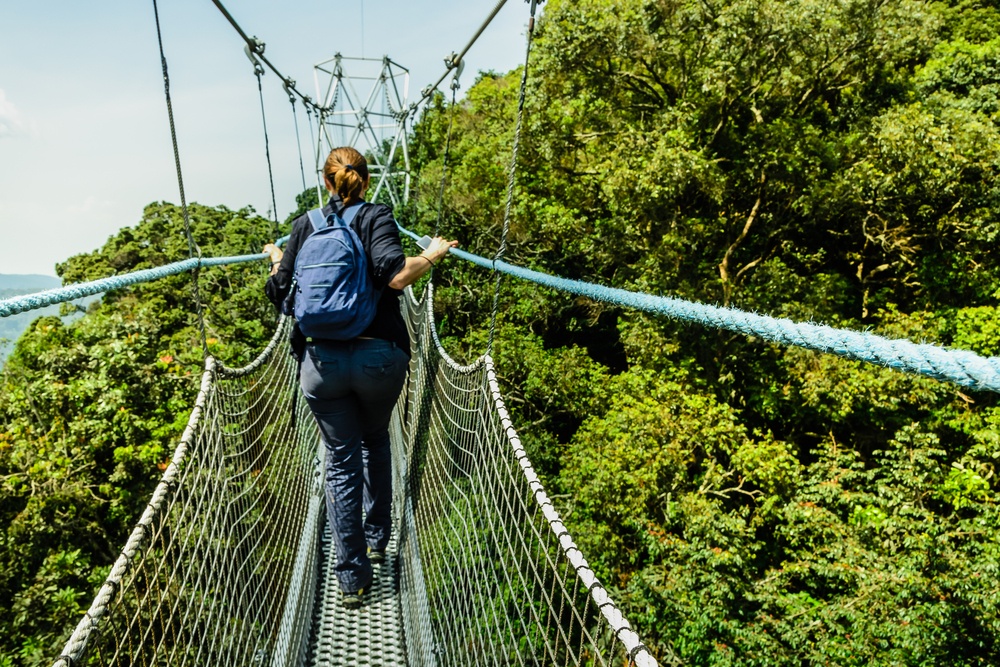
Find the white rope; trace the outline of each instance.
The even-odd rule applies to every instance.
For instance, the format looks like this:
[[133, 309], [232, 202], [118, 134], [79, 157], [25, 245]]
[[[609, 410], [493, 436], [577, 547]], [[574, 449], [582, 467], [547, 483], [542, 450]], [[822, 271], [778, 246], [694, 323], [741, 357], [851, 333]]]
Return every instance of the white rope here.
[[[191, 419], [160, 484], [97, 597], [56, 662], [61, 667], [83, 664], [176, 665], [298, 665], [307, 651], [317, 582], [318, 528], [323, 520], [317, 429], [303, 401], [298, 401], [297, 429], [292, 430], [290, 408], [296, 387], [295, 364], [284, 351], [288, 323], [284, 321], [261, 356], [243, 369], [226, 369], [209, 357]], [[434, 325], [432, 288], [419, 303], [409, 291], [402, 301], [414, 345], [408, 382], [392, 420], [395, 532], [398, 543], [398, 606], [409, 664], [427, 666], [574, 664], [653, 666], [657, 665], [576, 547], [532, 467], [501, 396], [492, 359], [485, 355], [464, 366], [443, 351]], [[353, 641], [346, 626], [338, 635], [340, 643]], [[381, 625], [397, 623], [398, 617], [379, 621]]]
[[402, 300], [415, 347], [407, 391], [398, 408], [400, 437], [394, 438], [394, 456], [400, 471], [396, 489], [406, 504], [400, 520], [411, 558], [402, 557], [403, 618], [411, 656], [432, 654], [440, 664], [581, 664], [589, 659], [595, 664], [657, 665], [576, 546], [533, 469], [501, 396], [492, 358], [485, 354], [466, 366], [457, 362], [442, 348], [433, 318], [433, 289], [429, 286], [421, 303], [408, 291]]
[[55, 663], [67, 667], [80, 664], [179, 665], [289, 665], [305, 651], [313, 603], [321, 493], [317, 452], [318, 434], [301, 401], [297, 429], [291, 430], [291, 390], [295, 381], [295, 364], [285, 352], [288, 323], [282, 322], [261, 356], [244, 368], [230, 370], [208, 358], [200, 392], [183, 436], [146, 509], [89, 610]]

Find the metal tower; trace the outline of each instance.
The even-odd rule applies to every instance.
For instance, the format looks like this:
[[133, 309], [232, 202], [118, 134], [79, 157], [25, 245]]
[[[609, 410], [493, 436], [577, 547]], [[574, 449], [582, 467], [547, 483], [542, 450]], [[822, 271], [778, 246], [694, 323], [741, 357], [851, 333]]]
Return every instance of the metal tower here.
[[314, 66], [314, 74], [319, 108], [319, 137], [316, 148], [316, 162], [318, 174], [329, 151], [338, 146], [353, 146], [367, 157], [372, 180], [369, 201], [387, 201], [396, 207], [408, 200], [410, 184], [410, 168], [408, 146], [409, 113], [406, 104], [410, 72], [386, 56], [381, 59], [349, 58], [338, 53], [333, 57]]

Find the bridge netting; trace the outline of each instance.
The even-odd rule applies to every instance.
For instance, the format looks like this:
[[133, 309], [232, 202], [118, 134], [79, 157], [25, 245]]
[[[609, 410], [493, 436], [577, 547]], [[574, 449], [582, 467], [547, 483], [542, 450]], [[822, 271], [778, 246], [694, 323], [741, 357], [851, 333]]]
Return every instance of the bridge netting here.
[[[379, 569], [378, 595], [394, 597], [392, 605], [370, 600], [360, 611], [344, 610], [333, 587], [320, 585], [327, 560], [321, 458], [324, 454], [315, 423], [303, 401], [292, 400], [298, 390], [295, 362], [286, 352], [287, 321], [282, 321], [264, 353], [244, 369], [229, 369], [209, 358], [192, 416], [160, 484], [90, 608], [55, 665], [258, 665], [361, 664], [353, 647], [370, 644], [370, 637], [357, 636], [373, 626], [397, 633], [400, 652], [380, 655], [383, 665], [657, 665], [574, 544], [532, 468], [501, 398], [491, 359], [485, 355], [466, 367], [457, 363], [441, 348], [434, 326], [431, 286], [420, 301], [409, 290], [402, 299], [414, 346], [408, 380], [392, 419], [394, 535], [389, 564]], [[318, 656], [316, 621], [335, 621], [324, 640], [340, 645], [336, 651]]]
[[317, 436], [304, 407], [297, 407], [299, 427], [292, 429], [292, 391], [296, 374], [283, 339], [284, 322], [262, 354], [244, 369], [229, 369], [208, 358], [199, 393], [186, 430], [146, 508], [90, 608], [68, 642], [56, 665], [236, 665], [260, 664], [265, 655], [269, 664], [290, 664], [308, 629], [313, 581], [310, 576], [317, 560], [315, 527], [319, 522], [320, 489]]

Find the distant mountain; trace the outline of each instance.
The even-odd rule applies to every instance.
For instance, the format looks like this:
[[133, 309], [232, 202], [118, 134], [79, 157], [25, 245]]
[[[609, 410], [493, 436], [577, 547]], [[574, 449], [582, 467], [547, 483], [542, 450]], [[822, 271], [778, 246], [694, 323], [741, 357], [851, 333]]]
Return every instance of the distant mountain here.
[[0, 290], [13, 289], [22, 289], [24, 294], [39, 289], [51, 289], [61, 285], [61, 280], [54, 276], [35, 274], [0, 274]]
[[[42, 316], [58, 316], [60, 311], [59, 304], [11, 316], [0, 318], [0, 368], [10, 352], [14, 343], [35, 319]], [[0, 301], [21, 295], [53, 289], [61, 286], [61, 281], [58, 277], [36, 274], [0, 274]], [[99, 297], [88, 297], [74, 302], [84, 306]]]

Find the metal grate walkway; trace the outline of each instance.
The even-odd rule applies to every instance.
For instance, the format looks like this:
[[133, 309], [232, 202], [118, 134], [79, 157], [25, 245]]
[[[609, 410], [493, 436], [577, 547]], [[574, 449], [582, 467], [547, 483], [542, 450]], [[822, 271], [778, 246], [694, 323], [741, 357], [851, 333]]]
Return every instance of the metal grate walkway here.
[[398, 667], [407, 665], [404, 646], [398, 587], [398, 550], [396, 537], [392, 538], [387, 549], [385, 563], [376, 566], [372, 590], [365, 594], [362, 608], [355, 610], [345, 609], [342, 604], [340, 590], [334, 571], [335, 561], [329, 528], [324, 516], [324, 526], [321, 543], [321, 555], [314, 620], [306, 665], [310, 667]]

